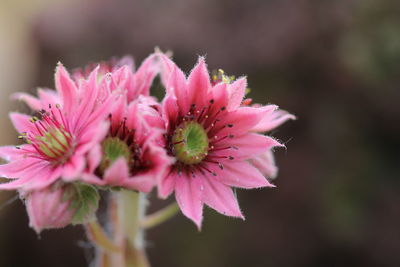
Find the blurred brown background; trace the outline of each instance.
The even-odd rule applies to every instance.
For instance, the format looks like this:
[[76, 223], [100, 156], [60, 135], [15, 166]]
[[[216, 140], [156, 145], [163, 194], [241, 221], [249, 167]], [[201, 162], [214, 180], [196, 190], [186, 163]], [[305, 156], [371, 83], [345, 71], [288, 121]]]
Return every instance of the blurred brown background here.
[[[275, 189], [238, 191], [241, 206], [247, 218], [245, 222], [225, 217], [207, 209], [203, 230], [200, 234], [191, 222], [180, 215], [148, 233], [148, 251], [153, 266], [208, 266], [213, 267], [260, 266], [400, 266], [400, 139], [400, 2], [396, 0], [246, 0], [202, 0], [147, 0], [24, 1], [1, 0], [0, 13], [0, 100], [1, 144], [16, 144], [16, 134], [8, 120], [7, 113], [11, 110], [26, 111], [23, 105], [9, 101], [8, 96], [15, 91], [35, 91], [36, 86], [52, 87], [55, 64], [60, 60], [70, 69], [94, 61], [132, 53], [138, 63], [157, 46], [164, 50], [172, 50], [177, 63], [187, 72], [195, 64], [197, 55], [206, 55], [210, 69], [222, 68], [229, 74], [239, 75], [248, 74], [251, 96], [258, 102], [276, 104], [298, 116], [299, 120], [287, 123], [272, 134], [287, 143], [288, 149], [275, 152], [280, 170]], [[0, 210], [0, 266], [8, 267], [87, 266], [93, 256], [80, 227], [70, 227], [57, 231], [45, 231], [39, 238], [28, 226], [28, 220], [22, 203], [17, 201]], [[14, 194], [0, 192], [0, 203], [12, 198]], [[152, 209], [164, 204], [156, 202]]]

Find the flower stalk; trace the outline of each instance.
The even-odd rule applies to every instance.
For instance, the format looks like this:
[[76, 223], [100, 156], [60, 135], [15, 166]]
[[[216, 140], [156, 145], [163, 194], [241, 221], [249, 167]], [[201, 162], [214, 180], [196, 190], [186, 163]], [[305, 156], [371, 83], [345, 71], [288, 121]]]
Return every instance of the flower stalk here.
[[146, 230], [154, 227], [170, 219], [175, 215], [176, 215], [179, 210], [179, 207], [176, 202], [174, 202], [166, 207], [152, 214], [147, 216], [141, 221], [140, 222], [140, 226], [142, 229], [146, 229]]
[[97, 248], [97, 258], [96, 267], [103, 267], [119, 266], [124, 267], [150, 267], [144, 248], [144, 232], [139, 226], [139, 222], [144, 216], [147, 202], [145, 194], [127, 190], [121, 190], [112, 194], [110, 201], [110, 207], [109, 218], [112, 236], [112, 240], [108, 239], [107, 235], [102, 231], [100, 226], [96, 223], [91, 223], [88, 228], [92, 231], [88, 231], [89, 236]]

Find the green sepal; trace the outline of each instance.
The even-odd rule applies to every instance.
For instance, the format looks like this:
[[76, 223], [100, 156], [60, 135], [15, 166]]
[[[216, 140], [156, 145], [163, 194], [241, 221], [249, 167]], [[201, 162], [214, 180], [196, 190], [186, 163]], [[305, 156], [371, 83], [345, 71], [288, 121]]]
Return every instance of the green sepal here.
[[90, 185], [77, 182], [68, 185], [65, 191], [63, 199], [71, 201], [69, 209], [75, 210], [72, 220], [72, 225], [81, 224], [85, 222], [90, 220], [95, 214], [98, 208], [100, 196], [96, 187]]

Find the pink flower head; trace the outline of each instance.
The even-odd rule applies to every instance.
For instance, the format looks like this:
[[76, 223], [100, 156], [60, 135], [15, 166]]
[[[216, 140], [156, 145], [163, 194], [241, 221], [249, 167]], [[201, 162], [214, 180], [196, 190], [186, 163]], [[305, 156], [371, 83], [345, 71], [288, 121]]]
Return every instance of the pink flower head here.
[[260, 123], [269, 109], [265, 107], [258, 108], [241, 106], [246, 87], [246, 78], [241, 78], [232, 83], [220, 82], [215, 84], [211, 83], [204, 59], [200, 57], [198, 63], [193, 69], [187, 79], [181, 70], [167, 56], [161, 55], [162, 63], [162, 69], [161, 76], [166, 88], [166, 96], [162, 104], [164, 118], [166, 122], [166, 135], [168, 153], [177, 161], [170, 167], [168, 175], [159, 178], [158, 189], [159, 196], [165, 198], [174, 191], [177, 202], [184, 215], [194, 221], [201, 228], [203, 207], [204, 203], [224, 215], [244, 218], [239, 208], [236, 197], [231, 188], [236, 187], [249, 189], [268, 186], [272, 186], [257, 168], [253, 167], [247, 160], [257, 155], [261, 155], [273, 147], [282, 145], [271, 137], [258, 134], [253, 132], [254, 127]]
[[[162, 135], [164, 123], [159, 112], [160, 106], [156, 100], [149, 96], [150, 87], [155, 76], [158, 72], [155, 55], [150, 55], [142, 64], [137, 71], [133, 73], [133, 64], [124, 65], [121, 61], [107, 63], [109, 67], [103, 67], [109, 72], [103, 73], [104, 79], [101, 80], [100, 91], [98, 101], [102, 103], [102, 99], [115, 96], [115, 103], [108, 117], [110, 126], [107, 136], [101, 142], [101, 146], [90, 152], [90, 161], [87, 166], [82, 177], [85, 182], [102, 186], [120, 187], [145, 192], [149, 192], [153, 187], [158, 176], [163, 174], [171, 160], [165, 152]], [[74, 76], [79, 77], [79, 73]]]
[[6, 183], [0, 184], [0, 188], [9, 190], [20, 189], [26, 191], [38, 190], [47, 187], [60, 178], [69, 182], [78, 179], [86, 165], [87, 157], [90, 151], [96, 148], [107, 133], [108, 125], [105, 120], [111, 109], [111, 98], [100, 104], [96, 101], [98, 93], [97, 68], [92, 72], [87, 80], [82, 80], [77, 87], [63, 66], [59, 63], [55, 76], [57, 95], [50, 91], [39, 91], [39, 99], [20, 95], [33, 109], [42, 108], [39, 117], [31, 117], [18, 113], [11, 113], [11, 119], [20, 136], [27, 143], [17, 147], [0, 147], [0, 156], [11, 162], [0, 166], [0, 175], [16, 180]]
[[[102, 142], [102, 151], [93, 151], [93, 155], [98, 155], [95, 163], [88, 166], [99, 166], [97, 170], [88, 171], [87, 175], [84, 176], [87, 182], [105, 186], [115, 186], [145, 192], [149, 192], [155, 184], [159, 176], [164, 174], [171, 162], [171, 158], [167, 156], [164, 148], [163, 133], [162, 129], [163, 125], [163, 121], [155, 106], [149, 104], [157, 105], [150, 97], [141, 96], [128, 104], [126, 94], [121, 94], [110, 116], [110, 127], [108, 135]], [[98, 176], [90, 174], [95, 171]], [[97, 177], [102, 175], [102, 179]]]

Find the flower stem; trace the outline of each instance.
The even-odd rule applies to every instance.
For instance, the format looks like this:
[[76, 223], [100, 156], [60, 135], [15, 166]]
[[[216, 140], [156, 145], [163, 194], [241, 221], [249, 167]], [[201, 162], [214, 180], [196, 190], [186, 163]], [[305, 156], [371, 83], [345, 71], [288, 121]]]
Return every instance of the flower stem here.
[[146, 267], [150, 266], [147, 259], [144, 249], [144, 232], [139, 226], [139, 222], [144, 215], [146, 203], [146, 198], [145, 194], [126, 190], [117, 191], [117, 216], [123, 236], [121, 241], [122, 241], [124, 248], [123, 254], [125, 265], [127, 267]]
[[154, 213], [147, 216], [142, 220], [140, 222], [140, 227], [143, 229], [149, 229], [162, 223], [173, 217], [179, 210], [179, 208], [176, 202], [175, 202], [160, 210]]
[[94, 243], [98, 246], [107, 251], [114, 252], [120, 252], [121, 248], [117, 246], [110, 240], [97, 221], [91, 221], [85, 225], [87, 231], [87, 235], [93, 243]]

